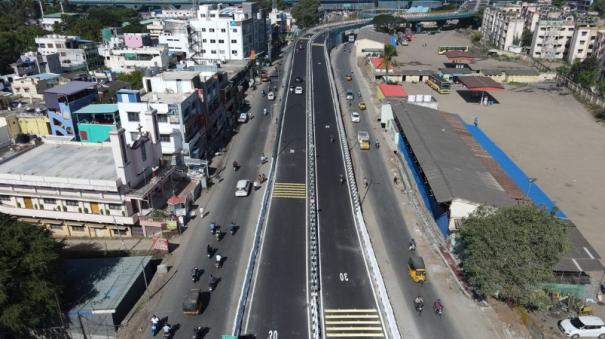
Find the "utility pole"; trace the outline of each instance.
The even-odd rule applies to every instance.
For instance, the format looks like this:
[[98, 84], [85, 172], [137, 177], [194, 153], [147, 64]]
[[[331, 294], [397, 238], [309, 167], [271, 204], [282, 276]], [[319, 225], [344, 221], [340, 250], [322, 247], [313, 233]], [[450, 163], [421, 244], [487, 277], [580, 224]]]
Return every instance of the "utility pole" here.
[[41, 17], [44, 18], [44, 12], [42, 2], [41, 0], [38, 0], [39, 5], [41, 13]]

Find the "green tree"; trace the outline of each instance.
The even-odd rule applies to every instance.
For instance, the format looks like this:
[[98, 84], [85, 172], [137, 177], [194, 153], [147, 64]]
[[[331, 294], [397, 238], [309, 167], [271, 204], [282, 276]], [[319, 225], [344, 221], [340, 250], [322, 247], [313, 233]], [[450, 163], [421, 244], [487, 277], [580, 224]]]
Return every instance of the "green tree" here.
[[141, 71], [137, 70], [134, 71], [129, 73], [120, 73], [117, 75], [117, 79], [129, 83], [131, 88], [134, 89], [141, 89], [143, 88], [143, 84], [142, 79], [144, 75], [145, 74]]
[[406, 21], [402, 18], [389, 15], [385, 14], [381, 14], [374, 17], [371, 22], [374, 26], [375, 30], [380, 32], [387, 33], [391, 33], [395, 32], [400, 25]]
[[593, 5], [592, 3], [591, 9], [599, 13], [599, 15], [601, 18], [605, 17], [605, 0], [594, 0]]
[[397, 55], [397, 52], [396, 47], [390, 44], [385, 44], [383, 51], [383, 59], [380, 66], [384, 68], [385, 68], [386, 76], [388, 76], [388, 72], [391, 67], [395, 64], [394, 57], [398, 56]]
[[470, 37], [471, 41], [473, 44], [477, 44], [481, 41], [482, 37], [482, 33], [478, 31], [473, 31], [475, 32], [472, 32]]
[[63, 244], [54, 240], [51, 235], [50, 231], [38, 226], [12, 220], [9, 216], [2, 214], [0, 218], [0, 332], [7, 338], [30, 338], [33, 330], [60, 324], [57, 305], [57, 297], [61, 292], [58, 277], [60, 258], [60, 254]]
[[507, 208], [497, 209], [482, 205], [464, 221], [460, 233], [460, 250], [463, 271], [467, 281], [482, 297], [493, 296], [533, 309], [545, 306], [549, 302], [539, 285], [552, 280], [552, 269], [568, 246], [565, 225], [551, 213], [534, 205], [518, 205]]
[[562, 7], [565, 2], [565, 0], [552, 0], [551, 3], [552, 6], [559, 7], [559, 8]]
[[596, 84], [597, 79], [598, 81], [599, 61], [595, 56], [591, 56], [582, 61], [577, 61], [572, 64], [569, 68], [567, 75], [571, 80], [587, 88], [588, 88]]
[[319, 0], [300, 0], [292, 9], [292, 15], [295, 19], [298, 25], [306, 28], [314, 25], [318, 23], [320, 19], [319, 8], [320, 4]]
[[532, 33], [528, 28], [524, 29], [521, 38], [521, 46], [523, 47], [527, 47], [531, 46], [533, 38], [533, 34]]

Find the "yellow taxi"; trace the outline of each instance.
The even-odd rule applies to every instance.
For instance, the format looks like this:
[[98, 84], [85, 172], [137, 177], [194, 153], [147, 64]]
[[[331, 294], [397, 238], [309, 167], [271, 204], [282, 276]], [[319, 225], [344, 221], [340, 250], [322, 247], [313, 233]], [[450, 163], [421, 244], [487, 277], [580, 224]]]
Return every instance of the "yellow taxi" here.
[[366, 104], [364, 102], [360, 102], [358, 105], [358, 108], [361, 110], [366, 110]]

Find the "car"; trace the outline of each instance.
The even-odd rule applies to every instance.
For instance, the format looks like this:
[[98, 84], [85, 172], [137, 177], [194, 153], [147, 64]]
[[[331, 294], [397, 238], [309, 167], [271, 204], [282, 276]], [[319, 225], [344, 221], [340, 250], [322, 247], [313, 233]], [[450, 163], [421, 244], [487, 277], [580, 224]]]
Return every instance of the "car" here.
[[303, 78], [299, 76], [298, 75], [295, 79], [295, 82], [300, 83], [304, 82], [303, 81]]
[[588, 337], [597, 337], [601, 339], [605, 339], [605, 322], [600, 318], [596, 316], [580, 316], [573, 318], [560, 320], [558, 323], [558, 327], [564, 335], [571, 338]]
[[294, 93], [299, 95], [303, 94], [303, 90], [302, 86], [296, 86], [295, 91], [294, 89]]
[[275, 95], [273, 91], [270, 91], [267, 95], [267, 99], [273, 101], [271, 100], [275, 100]]
[[356, 122], [359, 123], [360, 121], [360, 114], [357, 112], [352, 112], [351, 115], [351, 120], [352, 122]]
[[354, 94], [352, 90], [347, 90], [346, 95], [346, 99], [349, 100], [354, 100]]
[[242, 112], [239, 116], [237, 121], [241, 123], [246, 123], [248, 120], [248, 113]]
[[347, 74], [345, 77], [345, 78], [347, 81], [351, 81], [352, 79], [352, 75], [351, 74]]
[[359, 104], [358, 102], [358, 108], [361, 110], [366, 110], [366, 108], [367, 108], [365, 103], [364, 102], [360, 102]]
[[200, 298], [201, 293], [200, 289], [195, 288], [190, 290], [188, 294], [186, 295], [182, 305], [182, 309], [184, 314], [197, 315], [201, 313], [202, 305]]
[[244, 197], [248, 196], [251, 190], [252, 185], [251, 181], [243, 179], [244, 180], [239, 180], [236, 185], [235, 194], [236, 197]]

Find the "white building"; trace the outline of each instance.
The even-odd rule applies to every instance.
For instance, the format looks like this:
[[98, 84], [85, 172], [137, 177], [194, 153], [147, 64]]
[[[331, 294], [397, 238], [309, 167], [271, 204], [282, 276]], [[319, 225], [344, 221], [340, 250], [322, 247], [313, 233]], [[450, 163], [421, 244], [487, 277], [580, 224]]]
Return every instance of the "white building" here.
[[189, 21], [193, 32], [192, 40], [193, 58], [197, 60], [223, 61], [232, 60], [242, 60], [250, 57], [253, 50], [257, 55], [266, 53], [269, 28], [265, 16], [255, 3], [245, 3], [238, 7], [223, 7], [219, 5], [200, 5], [196, 19]]
[[567, 62], [572, 63], [576, 60], [581, 61], [593, 55], [596, 55], [598, 51], [598, 46], [595, 46], [595, 41], [599, 32], [601, 33], [605, 32], [605, 30], [601, 28], [592, 26], [578, 26], [575, 30], [569, 46], [569, 52], [567, 56]]
[[273, 10], [269, 13], [269, 17], [271, 25], [275, 25], [279, 26], [279, 31], [283, 33], [284, 32], [288, 32], [291, 30], [293, 23], [293, 18], [290, 12], [276, 9], [271, 9]]
[[185, 53], [187, 58], [191, 57], [191, 36], [189, 32], [189, 22], [186, 20], [178, 20], [174, 19], [172, 20], [163, 20], [163, 28], [159, 34], [157, 35], [159, 44], [163, 44], [167, 46], [169, 52], [179, 53], [180, 52]]
[[28, 222], [44, 225], [56, 234], [62, 236], [87, 237], [109, 237], [138, 235], [142, 233], [137, 225], [140, 217], [148, 207], [146, 202], [149, 191], [153, 192], [160, 180], [151, 180], [152, 176], [157, 176], [160, 159], [160, 151], [157, 135], [157, 124], [153, 112], [148, 112], [141, 123], [149, 130], [133, 144], [126, 143], [123, 129], [110, 131], [110, 142], [100, 144], [47, 140], [42, 144], [25, 151], [0, 163], [0, 212], [20, 218]]
[[151, 67], [168, 68], [170, 59], [169, 58], [167, 46], [161, 45], [156, 47], [127, 48], [117, 49], [106, 49], [107, 54], [103, 55], [105, 66], [115, 72], [124, 73], [128, 73], [138, 69], [142, 69]]
[[569, 49], [570, 43], [574, 35], [575, 27], [575, 22], [573, 16], [567, 16], [560, 19], [542, 19], [538, 21], [533, 36], [530, 54], [533, 58], [556, 59], [566, 59]]
[[40, 37], [36, 37], [35, 41], [38, 47], [38, 52], [44, 55], [58, 53], [61, 66], [64, 72], [69, 72], [79, 70], [85, 70], [88, 68], [94, 68], [100, 65], [101, 59], [99, 56], [96, 43], [92, 41], [84, 40], [76, 36], [65, 36], [53, 34]]
[[[164, 160], [176, 165], [181, 165], [187, 160], [184, 158], [199, 158], [202, 129], [201, 118], [202, 114], [198, 93], [193, 91], [178, 91], [177, 87], [181, 83], [185, 84], [187, 78], [198, 76], [192, 72], [166, 72], [159, 76], [151, 78], [156, 85], [154, 91], [148, 93], [141, 97], [137, 95], [133, 96], [131, 90], [118, 90], [118, 108], [122, 127], [127, 131], [126, 139], [129, 143], [137, 140], [141, 132], [141, 121], [146, 111], [150, 108], [157, 112], [161, 149]], [[163, 80], [162, 75], [167, 73], [172, 75]], [[150, 78], [143, 81], [149, 83]], [[158, 90], [164, 85], [163, 91]], [[174, 73], [185, 73], [179, 75]], [[130, 98], [125, 101], [125, 97]]]
[[520, 46], [522, 36], [525, 25], [525, 20], [522, 16], [522, 7], [518, 5], [507, 6], [489, 7], [484, 10], [482, 25], [480, 29], [484, 40], [488, 41], [499, 49], [508, 51], [511, 46]]
[[34, 99], [44, 99], [43, 95], [46, 90], [59, 85], [59, 75], [51, 73], [42, 73], [15, 79], [13, 82], [12, 87], [13, 93], [27, 99], [33, 100]]

